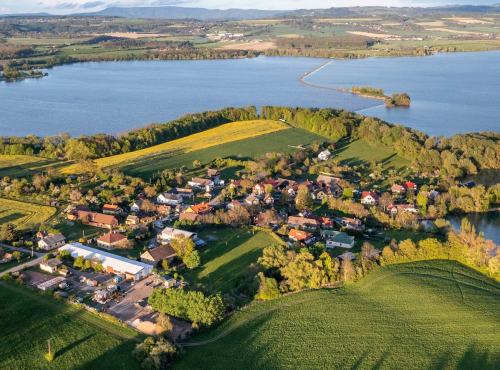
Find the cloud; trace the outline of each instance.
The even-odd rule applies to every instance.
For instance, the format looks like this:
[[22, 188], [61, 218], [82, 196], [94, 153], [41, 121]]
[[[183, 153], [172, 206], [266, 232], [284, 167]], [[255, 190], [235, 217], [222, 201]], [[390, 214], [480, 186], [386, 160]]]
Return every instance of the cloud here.
[[87, 2], [81, 5], [80, 4], [80, 8], [86, 9], [93, 8], [104, 5], [106, 3], [103, 1], [94, 1], [90, 2]]
[[199, 3], [201, 0], [121, 0], [107, 5], [112, 6], [132, 7], [136, 6], [160, 6], [175, 5], [179, 5]]
[[69, 10], [74, 9], [78, 7], [78, 4], [76, 3], [57, 3], [53, 8], [61, 10]]

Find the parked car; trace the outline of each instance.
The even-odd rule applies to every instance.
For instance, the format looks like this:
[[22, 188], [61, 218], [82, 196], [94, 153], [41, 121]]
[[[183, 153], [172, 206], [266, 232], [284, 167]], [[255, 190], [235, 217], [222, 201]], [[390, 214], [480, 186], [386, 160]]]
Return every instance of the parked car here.
[[147, 283], [146, 281], [145, 286], [148, 286], [153, 282], [151, 281], [148, 282]]
[[136, 284], [136, 281], [132, 281], [130, 285], [133, 286]]

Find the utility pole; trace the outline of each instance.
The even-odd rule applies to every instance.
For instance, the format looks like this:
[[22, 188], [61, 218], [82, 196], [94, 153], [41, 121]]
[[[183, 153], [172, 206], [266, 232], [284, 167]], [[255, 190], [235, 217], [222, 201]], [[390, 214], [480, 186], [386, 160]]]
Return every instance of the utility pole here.
[[35, 247], [31, 246], [32, 254], [32, 258], [34, 255], [33, 248]]
[[51, 338], [47, 340], [48, 344], [48, 351], [49, 355], [51, 355], [50, 342], [52, 339], [53, 338]]

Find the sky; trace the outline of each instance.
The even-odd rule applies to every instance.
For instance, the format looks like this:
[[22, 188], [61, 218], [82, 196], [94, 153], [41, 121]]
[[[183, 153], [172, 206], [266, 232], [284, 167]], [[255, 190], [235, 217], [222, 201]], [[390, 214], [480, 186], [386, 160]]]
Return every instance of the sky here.
[[488, 4], [496, 1], [485, 0], [382, 0], [0, 0], [0, 14], [34, 13], [43, 12], [54, 14], [64, 14], [99, 11], [107, 7], [116, 6], [128, 7], [135, 6], [168, 6], [199, 7], [213, 9], [226, 9], [231, 8], [280, 10], [325, 8], [349, 6], [434, 6], [458, 4]]

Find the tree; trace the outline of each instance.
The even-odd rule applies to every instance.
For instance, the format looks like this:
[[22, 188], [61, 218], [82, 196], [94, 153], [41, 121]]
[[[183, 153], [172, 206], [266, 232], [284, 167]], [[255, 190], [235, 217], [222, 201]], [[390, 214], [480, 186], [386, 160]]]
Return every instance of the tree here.
[[199, 168], [203, 165], [202, 164], [199, 160], [195, 160], [194, 162], [193, 160], [193, 168]]
[[314, 256], [308, 252], [304, 252], [297, 255], [295, 259], [286, 266], [281, 269], [281, 274], [285, 277], [287, 286], [291, 290], [295, 290], [305, 288], [318, 288], [322, 285], [328, 283], [328, 278], [323, 267], [321, 260], [314, 261]]
[[14, 251], [12, 254], [13, 258], [15, 258], [18, 262], [19, 263], [22, 257], [22, 256], [21, 252], [17, 251]]
[[322, 262], [325, 271], [327, 275], [330, 282], [334, 281], [338, 272], [339, 271], [335, 269], [335, 265], [330, 255], [329, 255], [326, 251], [321, 254], [319, 258]]
[[170, 337], [172, 333], [173, 329], [173, 326], [170, 320], [170, 317], [164, 313], [160, 313], [156, 321], [156, 325], [159, 330], [160, 335], [164, 336], [165, 337]]
[[44, 256], [44, 261], [46, 261], [55, 257], [54, 256], [52, 253], [49, 253]]
[[185, 262], [187, 268], [192, 269], [193, 269], [199, 266], [201, 262], [200, 261], [200, 257], [198, 251], [194, 250], [196, 251], [194, 251], [185, 257], [183, 259], [184, 264]]
[[352, 199], [354, 195], [353, 194], [353, 189], [351, 188], [345, 188], [343, 192], [342, 197], [346, 199]]
[[104, 268], [101, 261], [99, 260], [98, 260], [94, 267], [94, 269], [96, 272], [100, 272], [104, 271]]
[[168, 270], [170, 266], [168, 265], [170, 265], [168, 259], [164, 259], [163, 261], [162, 259], [162, 268], [166, 271]]
[[60, 260], [67, 260], [71, 258], [71, 253], [69, 251], [63, 250], [64, 251], [60, 251], [56, 258]]
[[340, 271], [342, 279], [345, 282], [352, 280], [355, 276], [355, 270], [351, 260], [349, 256], [345, 255], [341, 262]]
[[384, 207], [384, 211], [386, 211], [386, 207], [393, 202], [392, 196], [387, 192], [384, 192], [380, 197], [378, 202], [379, 204], [380, 205]]
[[299, 186], [295, 201], [296, 201], [296, 206], [297, 210], [301, 211], [307, 208], [311, 208], [313, 206], [314, 202], [311, 196], [311, 194], [309, 190], [305, 185], [300, 185], [302, 186]]
[[411, 260], [416, 258], [417, 254], [417, 249], [415, 243], [410, 239], [409, 239], [402, 241], [399, 245], [399, 250], [398, 252], [401, 256], [406, 257]]
[[2, 241], [11, 242], [17, 238], [17, 232], [15, 224], [9, 223], [8, 222], [3, 224], [0, 230], [0, 240]]
[[145, 196], [149, 198], [154, 196], [156, 195], [156, 191], [153, 186], [149, 186], [144, 189]]
[[273, 270], [280, 269], [285, 266], [289, 263], [289, 258], [284, 246], [280, 244], [274, 245], [264, 248], [262, 257], [259, 257], [257, 263], [265, 269], [269, 270]]
[[70, 194], [70, 200], [75, 203], [78, 203], [82, 197], [82, 194], [80, 190], [74, 189]]
[[86, 261], [83, 256], [80, 256], [76, 258], [73, 264], [73, 267], [76, 268], [84, 269], [85, 267], [85, 261]]
[[281, 296], [276, 279], [272, 278], [266, 278], [261, 271], [258, 275], [261, 281], [258, 292], [255, 298], [265, 300], [271, 300], [279, 298]]
[[172, 247], [176, 250], [177, 254], [178, 257], [184, 260], [185, 257], [190, 255], [194, 251], [195, 247], [195, 243], [194, 242], [191, 238], [187, 238], [182, 235], [177, 235], [171, 243]]
[[142, 206], [141, 204], [141, 209], [145, 212], [150, 212], [154, 211], [155, 208], [153, 202], [152, 202], [148, 199], [143, 199]]
[[394, 252], [391, 248], [391, 247], [388, 246], [384, 247], [384, 248], [382, 252], [382, 256], [385, 261], [388, 261], [394, 258]]
[[417, 202], [418, 206], [421, 208], [421, 212], [424, 216], [427, 212], [427, 197], [425, 194], [421, 193], [419, 193], [417, 197]]
[[273, 185], [269, 184], [265, 186], [265, 194], [272, 194], [274, 193], [274, 189]]

